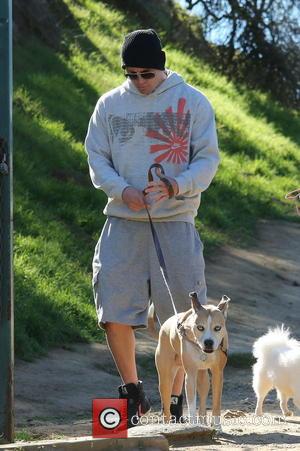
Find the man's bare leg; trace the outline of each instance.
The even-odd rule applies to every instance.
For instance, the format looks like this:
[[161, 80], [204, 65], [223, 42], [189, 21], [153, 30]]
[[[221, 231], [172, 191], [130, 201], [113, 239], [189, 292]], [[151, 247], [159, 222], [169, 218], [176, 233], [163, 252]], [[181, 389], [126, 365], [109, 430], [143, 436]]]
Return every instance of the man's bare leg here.
[[[137, 384], [138, 380], [135, 356], [135, 336], [134, 331], [130, 325], [108, 322], [106, 325], [106, 336], [108, 345], [122, 380], [124, 384], [133, 383]], [[180, 368], [177, 373], [173, 384], [172, 395], [181, 395], [184, 379], [184, 371]]]
[[118, 386], [119, 398], [129, 400], [127, 406], [127, 426], [130, 427], [136, 426], [136, 419], [150, 410], [151, 406], [150, 402], [144, 392], [142, 382], [138, 380], [136, 367], [135, 354], [135, 338], [134, 331], [130, 325], [128, 325], [117, 323], [106, 323], [106, 336], [108, 345], [124, 385]]
[[138, 382], [135, 355], [135, 338], [134, 331], [130, 325], [108, 322], [105, 327], [106, 333], [106, 337], [109, 348], [113, 357], [121, 378], [124, 384], [133, 383], [137, 384]]

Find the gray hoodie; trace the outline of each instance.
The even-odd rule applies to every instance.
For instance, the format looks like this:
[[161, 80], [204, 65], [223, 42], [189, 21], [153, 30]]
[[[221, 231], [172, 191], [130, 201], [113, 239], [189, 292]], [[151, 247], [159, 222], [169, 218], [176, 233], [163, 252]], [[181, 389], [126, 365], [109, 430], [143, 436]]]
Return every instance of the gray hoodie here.
[[152, 204], [151, 215], [154, 221], [185, 221], [193, 223], [201, 200], [201, 193], [208, 188], [216, 172], [219, 161], [219, 153], [213, 109], [207, 98], [198, 90], [184, 82], [181, 76], [174, 72], [168, 70], [168, 77], [149, 95], [142, 95], [130, 80], [126, 80], [123, 84], [101, 96], [91, 117], [85, 142], [91, 179], [94, 186], [104, 191], [109, 198], [103, 214], [127, 219], [143, 221], [148, 220], [146, 209], [134, 213], [122, 200], [122, 192], [128, 185], [143, 190], [147, 185], [147, 175], [150, 165], [156, 162], [162, 164], [166, 175], [176, 179], [179, 189], [177, 197]]

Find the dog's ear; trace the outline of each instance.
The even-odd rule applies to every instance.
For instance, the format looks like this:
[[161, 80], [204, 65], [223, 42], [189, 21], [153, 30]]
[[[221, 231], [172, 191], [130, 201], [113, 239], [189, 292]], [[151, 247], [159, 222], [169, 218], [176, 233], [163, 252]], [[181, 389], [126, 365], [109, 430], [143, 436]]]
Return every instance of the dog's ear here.
[[196, 292], [191, 292], [190, 291], [189, 296], [191, 299], [191, 305], [194, 311], [196, 312], [198, 309], [198, 311], [202, 308], [201, 303], [200, 303]]
[[221, 300], [217, 306], [217, 307], [223, 314], [225, 318], [227, 317], [227, 313], [229, 305], [230, 300], [231, 300], [228, 296], [224, 295], [223, 295]]

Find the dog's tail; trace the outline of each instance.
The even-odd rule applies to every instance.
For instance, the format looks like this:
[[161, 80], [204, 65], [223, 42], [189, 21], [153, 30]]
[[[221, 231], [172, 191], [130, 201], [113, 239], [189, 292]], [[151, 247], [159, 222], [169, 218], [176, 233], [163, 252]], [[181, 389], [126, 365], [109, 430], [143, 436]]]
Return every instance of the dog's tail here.
[[292, 348], [290, 347], [300, 344], [294, 339], [290, 338], [290, 332], [289, 328], [285, 328], [283, 323], [280, 328], [279, 326], [275, 327], [277, 328], [269, 329], [267, 333], [259, 338], [254, 342], [253, 349], [253, 353], [254, 357], [258, 359], [263, 356], [268, 356], [274, 351], [278, 352], [282, 351], [282, 348]]
[[153, 303], [151, 303], [148, 310], [148, 327], [147, 329], [152, 337], [156, 339], [158, 339], [159, 333], [158, 321], [156, 315]]

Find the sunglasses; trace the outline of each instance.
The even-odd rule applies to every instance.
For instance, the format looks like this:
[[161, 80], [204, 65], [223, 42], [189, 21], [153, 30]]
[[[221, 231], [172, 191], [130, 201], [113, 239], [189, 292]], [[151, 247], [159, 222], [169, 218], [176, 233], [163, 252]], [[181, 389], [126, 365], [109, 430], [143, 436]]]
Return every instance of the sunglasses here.
[[156, 75], [155, 73], [151, 72], [144, 72], [140, 73], [138, 72], [136, 73], [124, 73], [125, 77], [130, 79], [133, 80], [137, 80], [138, 78], [147, 79], [151, 79], [155, 77]]
[[293, 200], [296, 202], [296, 211], [299, 216], [300, 214], [300, 188], [286, 194], [285, 197], [286, 199]]

